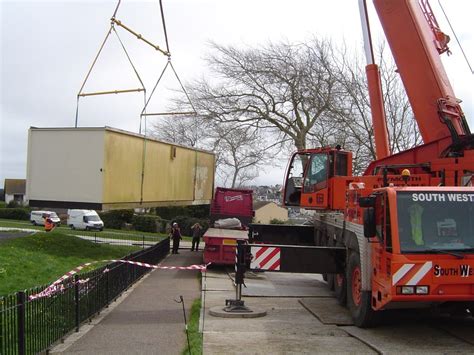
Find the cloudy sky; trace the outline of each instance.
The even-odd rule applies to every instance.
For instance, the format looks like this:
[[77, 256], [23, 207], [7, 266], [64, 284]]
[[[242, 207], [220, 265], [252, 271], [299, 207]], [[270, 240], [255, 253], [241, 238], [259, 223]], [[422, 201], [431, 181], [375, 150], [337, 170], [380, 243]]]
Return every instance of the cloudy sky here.
[[[75, 124], [76, 96], [110, 25], [109, 20], [115, 8], [117, 1], [14, 1], [0, 0], [0, 68], [0, 186], [5, 178], [26, 178], [26, 164], [27, 131], [30, 126], [43, 127], [69, 127]], [[254, 46], [271, 41], [286, 40], [299, 43], [315, 36], [330, 38], [336, 43], [344, 43], [363, 49], [357, 0], [163, 0], [172, 62], [184, 83], [209, 74], [203, 59], [209, 50], [208, 41], [239, 46]], [[86, 97], [79, 102], [79, 126], [109, 126], [136, 132], [139, 128], [139, 115], [143, 107], [143, 94], [129, 94]], [[83, 91], [88, 92], [107, 90], [139, 88], [140, 84], [120, 47], [116, 37], [111, 35]], [[451, 45], [453, 55], [443, 59], [450, 80], [468, 118], [472, 130], [474, 130], [474, 77], [466, 64], [441, 11], [437, 1], [431, 0], [432, 5], [442, 28], [453, 37]], [[160, 47], [165, 47], [158, 1], [143, 1], [123, 0], [116, 18]], [[148, 91], [150, 92], [167, 59], [147, 45], [120, 29], [119, 33]], [[474, 5], [471, 0], [440, 0], [473, 66], [474, 60], [472, 16]], [[177, 87], [177, 82], [168, 70], [150, 104], [149, 112], [165, 112], [169, 91]], [[256, 182], [262, 184], [282, 183], [283, 170], [268, 168]], [[382, 36], [376, 15], [372, 12], [371, 21], [377, 41]], [[281, 157], [279, 163], [283, 165], [288, 157]]]

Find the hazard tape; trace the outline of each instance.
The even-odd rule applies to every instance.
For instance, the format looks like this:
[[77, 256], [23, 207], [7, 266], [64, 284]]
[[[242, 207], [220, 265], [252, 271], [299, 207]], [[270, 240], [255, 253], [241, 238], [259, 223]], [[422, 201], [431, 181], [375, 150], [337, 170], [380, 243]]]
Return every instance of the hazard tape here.
[[[198, 265], [196, 264], [188, 266], [164, 266], [132, 261], [128, 260], [115, 260], [105, 260], [89, 262], [81, 265], [72, 270], [65, 274], [55, 281], [49, 286], [42, 291], [36, 294], [28, 296], [30, 301], [36, 299], [45, 297], [49, 297], [57, 293], [66, 290], [62, 283], [85, 268], [96, 263], [103, 262], [114, 262], [125, 263], [153, 269], [181, 270], [198, 270], [205, 271], [210, 263], [203, 265]], [[78, 284], [84, 284], [88, 282], [90, 278], [82, 280], [78, 280]], [[103, 272], [104, 274], [110, 270], [106, 267]]]

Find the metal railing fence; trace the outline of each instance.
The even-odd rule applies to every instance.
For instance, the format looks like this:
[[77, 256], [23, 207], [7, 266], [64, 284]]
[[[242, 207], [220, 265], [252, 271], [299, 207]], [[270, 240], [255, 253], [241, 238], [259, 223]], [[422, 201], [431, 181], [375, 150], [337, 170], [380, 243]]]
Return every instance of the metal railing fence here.
[[115, 245], [134, 246], [139, 247], [144, 249], [157, 243], [161, 241], [167, 237], [163, 236], [157, 235], [133, 234], [129, 234], [121, 233], [110, 231], [94, 232], [88, 231], [74, 231], [73, 235], [79, 238], [90, 241], [95, 243], [104, 244]]
[[[37, 287], [5, 296], [0, 296], [0, 354], [4, 355], [15, 354], [33, 354], [46, 350], [53, 344], [73, 330], [78, 331], [82, 323], [88, 320], [116, 299], [119, 295], [151, 269], [125, 263], [114, 262], [88, 272], [77, 274], [60, 284], [60, 291], [54, 293], [48, 297], [30, 299], [30, 296], [38, 294], [49, 286]], [[124, 259], [152, 264], [156, 264], [164, 258], [169, 252], [169, 237], [154, 246], [127, 255]]]

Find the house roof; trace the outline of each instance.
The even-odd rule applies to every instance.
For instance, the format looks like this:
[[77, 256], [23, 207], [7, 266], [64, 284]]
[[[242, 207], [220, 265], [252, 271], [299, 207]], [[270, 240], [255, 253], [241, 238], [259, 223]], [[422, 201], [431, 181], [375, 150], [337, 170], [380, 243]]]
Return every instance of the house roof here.
[[5, 194], [10, 194], [8, 195], [15, 194], [25, 194], [26, 192], [26, 179], [5, 179], [4, 184], [4, 190]]
[[273, 201], [255, 201], [254, 200], [253, 205], [254, 210], [257, 210], [269, 204], [274, 204], [278, 207], [282, 207]]

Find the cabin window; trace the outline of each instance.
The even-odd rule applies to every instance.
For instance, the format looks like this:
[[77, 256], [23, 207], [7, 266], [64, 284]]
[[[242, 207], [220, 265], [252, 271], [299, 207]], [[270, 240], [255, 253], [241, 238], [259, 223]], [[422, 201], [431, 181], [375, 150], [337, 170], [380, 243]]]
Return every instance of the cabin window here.
[[348, 172], [347, 165], [348, 159], [348, 155], [344, 153], [338, 153], [337, 155], [336, 153], [335, 173], [336, 176], [347, 176]]
[[397, 192], [398, 216], [398, 228], [401, 253], [436, 253], [442, 251], [451, 251], [456, 253], [471, 252], [474, 248], [474, 193], [467, 191], [420, 191], [416, 192]]
[[313, 154], [306, 177], [305, 182], [304, 192], [313, 192], [314, 190], [318, 190], [327, 186], [328, 170], [328, 154]]
[[383, 241], [384, 239], [384, 207], [385, 207], [383, 195], [379, 194], [376, 195], [375, 210], [375, 215], [376, 235], [379, 240]]

